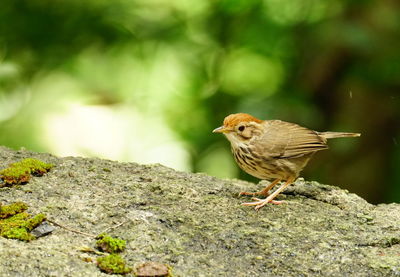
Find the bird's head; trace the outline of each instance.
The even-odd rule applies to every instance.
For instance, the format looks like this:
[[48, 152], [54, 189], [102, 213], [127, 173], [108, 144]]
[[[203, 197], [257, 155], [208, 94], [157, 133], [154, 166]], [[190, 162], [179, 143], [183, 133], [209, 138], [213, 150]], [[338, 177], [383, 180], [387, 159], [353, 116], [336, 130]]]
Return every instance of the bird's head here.
[[249, 140], [255, 136], [260, 134], [262, 129], [261, 124], [263, 121], [252, 116], [248, 114], [242, 113], [235, 113], [237, 114], [232, 114], [226, 117], [225, 118], [222, 126], [217, 128], [213, 130], [213, 133], [223, 133], [232, 144], [239, 144], [245, 142]]

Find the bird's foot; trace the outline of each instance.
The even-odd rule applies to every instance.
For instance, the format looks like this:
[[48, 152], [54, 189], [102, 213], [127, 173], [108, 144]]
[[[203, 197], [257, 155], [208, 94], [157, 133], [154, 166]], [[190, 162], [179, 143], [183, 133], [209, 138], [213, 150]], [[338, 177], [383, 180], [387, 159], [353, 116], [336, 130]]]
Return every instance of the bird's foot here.
[[239, 195], [240, 196], [244, 195], [249, 196], [253, 196], [260, 195], [265, 197], [269, 197], [270, 193], [269, 192], [278, 182], [279, 184], [280, 179], [277, 179], [267, 185], [263, 190], [256, 192], [240, 192]]
[[255, 202], [246, 202], [241, 204], [244, 206], [255, 206], [255, 210], [257, 211], [263, 207], [267, 204], [269, 203], [277, 205], [284, 203], [284, 201], [280, 201], [267, 198], [266, 199], [252, 198]]

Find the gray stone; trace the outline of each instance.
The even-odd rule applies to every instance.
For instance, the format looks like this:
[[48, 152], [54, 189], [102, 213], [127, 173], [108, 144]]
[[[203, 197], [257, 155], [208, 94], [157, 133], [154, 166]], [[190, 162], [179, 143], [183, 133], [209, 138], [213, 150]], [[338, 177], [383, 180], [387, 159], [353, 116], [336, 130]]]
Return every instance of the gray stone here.
[[31, 234], [35, 236], [36, 237], [41, 237], [49, 234], [55, 230], [55, 227], [46, 222], [44, 222], [31, 231]]
[[121, 254], [130, 266], [152, 261], [170, 265], [175, 276], [373, 276], [400, 276], [400, 204], [371, 205], [359, 197], [333, 186], [299, 180], [278, 198], [287, 201], [281, 205], [268, 205], [258, 212], [239, 204], [250, 199], [236, 196], [241, 191], [258, 191], [262, 185], [236, 180], [223, 180], [205, 175], [179, 172], [160, 165], [141, 165], [133, 163], [120, 163], [102, 159], [72, 157], [58, 158], [48, 154], [33, 153], [25, 150], [15, 151], [0, 146], [0, 169], [23, 158], [31, 157], [55, 164], [54, 168], [42, 177], [33, 177], [25, 186], [0, 188], [0, 203], [5, 204], [20, 201], [27, 203], [31, 214], [44, 213], [52, 221], [87, 234], [76, 233], [60, 227], [51, 234], [28, 243], [10, 239], [0, 238], [0, 276], [106, 276], [91, 261], [98, 257], [93, 253], [82, 253], [79, 249], [95, 246], [94, 236], [106, 231], [110, 235], [127, 240], [127, 249]]

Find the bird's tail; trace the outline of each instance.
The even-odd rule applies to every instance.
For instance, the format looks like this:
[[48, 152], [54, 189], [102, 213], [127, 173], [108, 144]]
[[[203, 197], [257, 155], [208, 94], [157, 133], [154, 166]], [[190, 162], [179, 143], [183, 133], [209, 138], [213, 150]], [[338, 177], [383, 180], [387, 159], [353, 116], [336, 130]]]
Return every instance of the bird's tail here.
[[362, 134], [359, 133], [355, 133], [341, 132], [320, 132], [319, 135], [326, 139], [336, 138], [349, 137], [358, 137]]

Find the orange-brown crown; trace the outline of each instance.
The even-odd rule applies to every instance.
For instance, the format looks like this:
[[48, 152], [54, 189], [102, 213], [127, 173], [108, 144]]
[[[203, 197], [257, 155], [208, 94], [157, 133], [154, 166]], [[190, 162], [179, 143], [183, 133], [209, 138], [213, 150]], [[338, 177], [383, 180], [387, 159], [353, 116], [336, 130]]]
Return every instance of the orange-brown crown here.
[[226, 117], [225, 118], [223, 124], [225, 128], [228, 127], [232, 128], [242, 122], [253, 122], [260, 123], [263, 121], [245, 113], [235, 113], [237, 114], [232, 114]]

